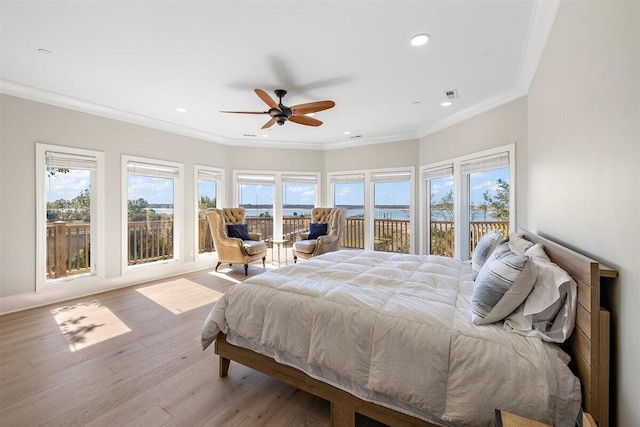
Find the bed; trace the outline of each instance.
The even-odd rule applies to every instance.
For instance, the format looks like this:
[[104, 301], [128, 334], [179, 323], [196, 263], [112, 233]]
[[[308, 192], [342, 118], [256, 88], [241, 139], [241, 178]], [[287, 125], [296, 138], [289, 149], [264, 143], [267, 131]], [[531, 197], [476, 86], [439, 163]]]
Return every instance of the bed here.
[[[215, 351], [219, 356], [219, 375], [226, 376], [231, 359], [330, 401], [332, 426], [354, 426], [356, 412], [391, 425], [491, 425], [493, 409], [500, 409], [559, 425], [567, 425], [576, 417], [580, 401], [602, 427], [608, 424], [609, 342], [609, 314], [600, 304], [601, 280], [616, 277], [616, 272], [567, 248], [525, 231], [520, 231], [528, 241], [542, 244], [549, 257], [571, 275], [577, 285], [576, 327], [563, 348], [571, 357], [574, 376], [566, 366], [567, 358], [557, 345], [509, 333], [498, 323], [480, 327], [473, 325], [469, 314], [474, 280], [469, 264], [446, 258], [361, 251], [338, 251], [309, 261], [256, 276], [234, 287], [215, 306], [204, 325], [202, 339], [205, 348], [215, 340]], [[500, 368], [489, 368], [498, 359]]]

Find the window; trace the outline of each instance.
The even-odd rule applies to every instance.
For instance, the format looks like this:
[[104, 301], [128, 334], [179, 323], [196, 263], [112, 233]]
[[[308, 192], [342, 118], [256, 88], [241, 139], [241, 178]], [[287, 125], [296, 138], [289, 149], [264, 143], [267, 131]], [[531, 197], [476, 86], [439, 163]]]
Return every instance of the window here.
[[312, 210], [316, 205], [318, 181], [318, 175], [288, 174], [281, 174], [282, 190], [282, 237], [290, 242], [295, 242], [298, 234], [308, 230], [311, 219]]
[[374, 212], [374, 250], [378, 250], [391, 252], [410, 253], [411, 249], [410, 213], [411, 203], [411, 171], [393, 171], [391, 172], [377, 172], [371, 173], [370, 178], [373, 186]]
[[196, 254], [201, 255], [206, 255], [215, 252], [215, 248], [212, 239], [206, 214], [207, 209], [223, 206], [224, 202], [221, 197], [224, 187], [223, 170], [219, 169], [202, 166], [195, 166], [196, 188]]
[[455, 216], [454, 205], [454, 188], [453, 165], [446, 165], [444, 166], [422, 171], [422, 179], [427, 182], [427, 211], [429, 232], [428, 234], [429, 238], [428, 253], [438, 255], [453, 257], [455, 241], [454, 236], [454, 220]]
[[99, 208], [102, 204], [101, 180], [103, 153], [86, 150], [41, 144], [36, 144], [37, 157], [36, 161], [38, 174], [37, 180], [38, 208], [38, 267], [37, 290], [43, 290], [45, 286], [94, 275], [102, 269], [101, 234], [102, 213]]
[[274, 239], [284, 238], [290, 243], [296, 240], [296, 234], [306, 230], [310, 221], [311, 211], [319, 203], [319, 192], [320, 174], [311, 172], [278, 172], [234, 171], [235, 192], [234, 197], [237, 206], [246, 208], [246, 220], [250, 231], [261, 233], [263, 239], [269, 242]]
[[264, 240], [270, 240], [273, 238], [274, 228], [273, 220], [274, 216], [274, 198], [275, 174], [262, 174], [240, 173], [235, 176], [237, 188], [237, 194], [238, 206], [246, 208], [245, 217], [248, 225], [249, 231], [261, 233]]
[[334, 207], [347, 208], [347, 220], [342, 236], [342, 246], [345, 247], [409, 253], [413, 252], [413, 240], [411, 235], [413, 188], [413, 168], [374, 170], [334, 173], [330, 174], [331, 189]]
[[345, 208], [347, 212], [346, 219], [346, 223], [343, 229], [342, 240], [341, 246], [347, 248], [354, 248], [365, 249], [365, 204], [364, 200], [365, 196], [365, 177], [364, 173], [357, 173], [355, 174], [339, 174], [331, 176], [331, 181], [333, 188], [333, 201], [334, 207]]
[[515, 170], [513, 163], [515, 152], [515, 144], [510, 145], [455, 159], [439, 164], [422, 167], [421, 179], [421, 220], [428, 221], [427, 234], [423, 248], [428, 253], [455, 257], [469, 260], [479, 239], [490, 229], [500, 229], [505, 236], [513, 229], [515, 220], [514, 191]]
[[182, 165], [172, 162], [123, 156], [123, 170], [125, 174], [123, 195], [124, 241], [125, 266], [134, 266], [180, 259], [180, 234], [182, 219], [181, 195], [183, 170]]

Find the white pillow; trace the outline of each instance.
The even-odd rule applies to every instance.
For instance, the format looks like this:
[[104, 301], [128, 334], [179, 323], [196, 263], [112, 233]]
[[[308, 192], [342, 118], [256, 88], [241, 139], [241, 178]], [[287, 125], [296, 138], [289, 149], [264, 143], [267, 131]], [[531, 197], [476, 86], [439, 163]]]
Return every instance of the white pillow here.
[[569, 338], [575, 325], [575, 316], [577, 296], [577, 286], [568, 273], [556, 264], [551, 262], [540, 244], [536, 244], [526, 252], [536, 265], [537, 277], [533, 290], [524, 303], [513, 313], [505, 319], [504, 326], [507, 330], [523, 335], [541, 338], [546, 341], [560, 343]]
[[525, 300], [533, 288], [536, 277], [536, 268], [533, 262], [526, 256], [516, 254], [510, 250], [506, 242], [498, 246], [498, 247], [487, 260], [480, 271], [474, 283], [471, 305], [473, 324], [480, 325], [493, 323], [505, 318], [520, 306]]
[[508, 241], [509, 247], [512, 251], [518, 255], [524, 255], [527, 250], [534, 246], [534, 243], [527, 240], [520, 234], [514, 234], [509, 234]]
[[505, 239], [500, 230], [494, 229], [486, 233], [482, 237], [478, 242], [474, 250], [472, 257], [472, 268], [474, 279], [478, 274], [485, 262], [503, 240]]

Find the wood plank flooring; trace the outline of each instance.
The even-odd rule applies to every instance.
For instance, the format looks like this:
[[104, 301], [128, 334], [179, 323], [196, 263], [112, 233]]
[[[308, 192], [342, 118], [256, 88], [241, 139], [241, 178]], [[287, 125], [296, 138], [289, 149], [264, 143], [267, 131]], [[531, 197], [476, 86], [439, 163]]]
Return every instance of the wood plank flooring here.
[[[211, 347], [203, 352], [200, 346], [200, 328], [216, 300], [234, 284], [245, 279], [242, 266], [220, 267], [218, 274], [211, 269], [122, 289], [71, 301], [11, 314], [0, 317], [0, 426], [212, 426], [221, 427], [246, 426], [329, 426], [329, 404], [325, 401], [233, 362], [226, 378], [217, 378], [218, 358]], [[358, 417], [357, 426], [382, 426], [364, 417]], [[258, 262], [249, 268], [249, 277], [264, 272]]]

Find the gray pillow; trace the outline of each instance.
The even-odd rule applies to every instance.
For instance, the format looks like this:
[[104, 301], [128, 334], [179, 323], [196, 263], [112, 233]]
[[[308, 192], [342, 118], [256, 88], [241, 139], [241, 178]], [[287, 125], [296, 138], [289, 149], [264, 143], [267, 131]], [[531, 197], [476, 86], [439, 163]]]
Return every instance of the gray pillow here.
[[472, 255], [472, 267], [474, 278], [476, 277], [487, 259], [493, 253], [496, 248], [505, 238], [499, 230], [494, 229], [486, 233], [479, 241]]
[[473, 324], [480, 325], [493, 323], [503, 319], [509, 315], [523, 303], [533, 288], [536, 278], [536, 265], [526, 256], [517, 255], [510, 250], [506, 241], [498, 247], [485, 262], [474, 283], [471, 306]]

